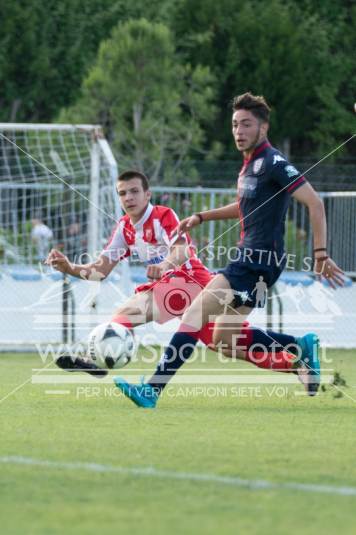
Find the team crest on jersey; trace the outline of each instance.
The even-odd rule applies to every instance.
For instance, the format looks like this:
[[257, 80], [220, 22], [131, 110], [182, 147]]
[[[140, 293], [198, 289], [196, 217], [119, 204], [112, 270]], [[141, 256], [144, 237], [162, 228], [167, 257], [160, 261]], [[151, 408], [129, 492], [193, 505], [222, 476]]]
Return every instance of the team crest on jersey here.
[[282, 161], [286, 161], [285, 158], [284, 158], [280, 155], [274, 155], [273, 161], [273, 165], [275, 165], [277, 162]]
[[260, 158], [256, 160], [255, 161], [253, 165], [253, 173], [258, 173], [261, 169], [264, 159], [265, 158]]
[[299, 171], [293, 166], [291, 165], [289, 165], [284, 168], [289, 178], [292, 178], [294, 176], [299, 175]]
[[152, 240], [153, 232], [152, 234], [152, 230], [153, 229], [149, 228], [145, 230], [145, 237], [147, 241], [151, 241]]

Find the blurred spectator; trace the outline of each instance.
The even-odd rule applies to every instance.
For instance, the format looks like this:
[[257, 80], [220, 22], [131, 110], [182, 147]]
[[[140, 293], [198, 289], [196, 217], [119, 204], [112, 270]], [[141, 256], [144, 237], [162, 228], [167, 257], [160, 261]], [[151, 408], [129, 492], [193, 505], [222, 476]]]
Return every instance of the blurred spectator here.
[[44, 261], [47, 257], [51, 247], [51, 242], [53, 238], [53, 233], [51, 229], [40, 219], [32, 219], [31, 223], [32, 225], [31, 237], [32, 241], [35, 245], [37, 250], [37, 260]]
[[68, 227], [67, 231], [66, 240], [66, 253], [70, 261], [75, 262], [78, 256], [82, 253], [82, 249], [80, 229], [80, 225], [77, 221], [73, 220]]
[[201, 238], [201, 242], [199, 245], [198, 251], [199, 257], [203, 263], [207, 263], [207, 258], [209, 257], [210, 253], [209, 249], [210, 245], [210, 240], [208, 236], [204, 236]]
[[188, 197], [184, 197], [182, 201], [182, 206], [184, 213], [189, 212], [187, 211], [191, 212], [190, 211], [192, 204], [189, 198]]

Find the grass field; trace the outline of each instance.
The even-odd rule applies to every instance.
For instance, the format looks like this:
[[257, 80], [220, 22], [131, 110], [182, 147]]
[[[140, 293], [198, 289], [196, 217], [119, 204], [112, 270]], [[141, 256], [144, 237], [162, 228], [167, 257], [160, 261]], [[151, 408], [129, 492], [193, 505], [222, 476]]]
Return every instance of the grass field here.
[[[356, 464], [355, 460], [356, 382], [356, 351], [328, 351], [335, 369], [347, 381], [347, 386], [327, 387], [316, 399], [294, 394], [302, 388], [296, 384], [274, 390], [271, 384], [251, 392], [249, 385], [225, 385], [228, 393], [214, 396], [213, 391], [187, 396], [181, 383], [174, 385], [155, 410], [138, 409], [108, 385], [88, 377], [89, 384], [48, 385], [31, 383], [32, 369], [43, 365], [38, 357], [26, 355], [0, 355], [0, 433], [0, 510], [2, 534], [51, 535], [60, 534], [159, 533], [310, 534], [354, 534], [356, 523]], [[202, 373], [217, 364], [212, 353], [207, 364], [201, 364]], [[219, 364], [222, 371], [231, 370], [236, 364]], [[48, 394], [48, 390], [69, 390], [68, 394]], [[132, 373], [132, 367], [127, 367], [121, 375]], [[254, 368], [244, 364], [238, 366], [249, 371]], [[352, 487], [350, 496], [344, 487]]]

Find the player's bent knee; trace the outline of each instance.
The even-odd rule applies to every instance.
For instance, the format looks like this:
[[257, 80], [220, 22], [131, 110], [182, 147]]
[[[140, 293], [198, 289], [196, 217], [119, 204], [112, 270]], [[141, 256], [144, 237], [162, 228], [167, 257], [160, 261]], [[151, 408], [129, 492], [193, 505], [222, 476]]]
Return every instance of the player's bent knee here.
[[131, 321], [133, 326], [144, 324], [152, 321], [152, 311], [149, 309], [143, 310], [135, 306], [130, 305], [128, 306], [124, 306], [120, 308], [115, 312], [114, 316], [122, 316], [127, 318]]
[[214, 345], [217, 346], [222, 345], [224, 341], [224, 335], [223, 330], [221, 325], [216, 325], [214, 329], [212, 338], [213, 342]]
[[136, 315], [140, 313], [139, 309], [131, 306], [124, 306], [116, 310], [115, 315], [119, 315], [128, 316]]
[[[228, 351], [235, 351], [239, 344], [239, 340], [241, 333], [241, 329], [236, 326], [232, 332], [232, 324], [223, 322], [216, 321], [215, 326], [213, 333], [212, 339], [214, 345], [219, 346], [223, 353], [225, 349]], [[226, 354], [226, 356], [231, 356], [231, 354]]]

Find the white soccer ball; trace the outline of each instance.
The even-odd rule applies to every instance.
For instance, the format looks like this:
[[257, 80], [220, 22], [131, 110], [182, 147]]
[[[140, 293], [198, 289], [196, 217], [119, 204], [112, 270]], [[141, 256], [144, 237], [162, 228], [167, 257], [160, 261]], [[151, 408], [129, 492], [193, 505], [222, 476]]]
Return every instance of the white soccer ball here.
[[122, 368], [130, 362], [135, 350], [134, 338], [130, 330], [119, 324], [114, 322], [112, 323], [106, 323], [99, 325], [93, 329], [89, 335], [88, 344], [88, 352], [90, 357], [99, 367], [113, 369]]

